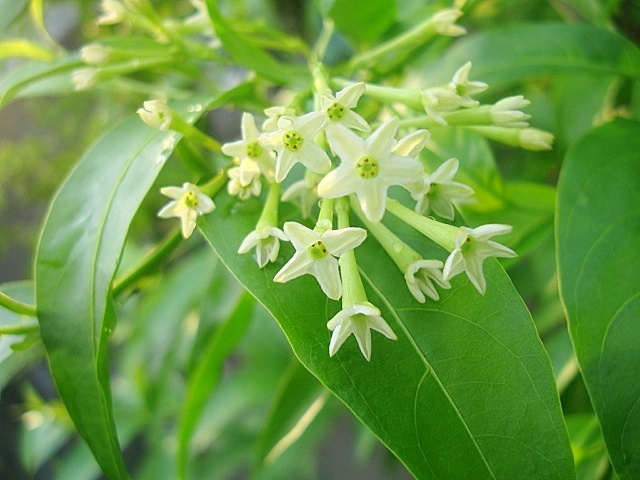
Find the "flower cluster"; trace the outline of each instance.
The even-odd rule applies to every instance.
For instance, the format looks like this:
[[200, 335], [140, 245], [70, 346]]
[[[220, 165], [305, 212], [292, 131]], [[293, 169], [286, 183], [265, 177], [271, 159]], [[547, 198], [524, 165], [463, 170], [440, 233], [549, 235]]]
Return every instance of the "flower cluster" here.
[[[141, 119], [155, 128], [174, 130], [212, 150], [224, 153], [230, 163], [225, 170], [227, 192], [241, 201], [267, 194], [256, 226], [238, 246], [238, 254], [253, 252], [259, 268], [280, 260], [280, 243], [289, 240], [296, 251], [273, 276], [273, 282], [286, 283], [308, 274], [315, 278], [322, 292], [331, 300], [342, 300], [342, 309], [326, 323], [331, 333], [328, 352], [332, 357], [352, 333], [365, 359], [371, 358], [371, 329], [392, 340], [397, 337], [377, 306], [369, 301], [358, 267], [355, 250], [372, 235], [403, 275], [408, 292], [418, 302], [439, 301], [442, 289], [452, 288], [451, 279], [463, 272], [481, 295], [488, 288], [482, 266], [487, 257], [514, 257], [515, 251], [490, 239], [510, 232], [509, 225], [490, 224], [471, 228], [451, 225], [459, 205], [471, 201], [475, 190], [456, 179], [460, 161], [452, 157], [430, 171], [420, 157], [425, 148], [429, 148], [430, 128], [441, 126], [462, 126], [494, 140], [536, 151], [551, 148], [552, 135], [528, 126], [529, 115], [520, 111], [530, 103], [521, 96], [508, 97], [487, 105], [474, 98], [489, 87], [483, 82], [470, 80], [471, 62], [461, 66], [448, 83], [419, 90], [326, 78], [321, 67], [314, 71], [314, 104], [305, 111], [284, 105], [266, 109], [260, 127], [252, 113], [243, 113], [240, 139], [221, 145], [199, 132], [161, 101], [147, 101], [139, 112]], [[159, 212], [160, 217], [179, 216], [185, 238], [193, 233], [198, 216], [215, 208], [211, 199], [194, 185], [186, 183], [181, 187], [169, 187], [161, 190], [174, 200]], [[388, 212], [449, 252], [441, 258], [427, 258], [407, 244], [382, 222]], [[364, 96], [390, 106], [400, 104], [413, 113], [401, 119], [381, 111], [380, 120], [369, 123], [356, 109]], [[462, 12], [452, 9], [433, 17], [416, 35], [439, 34], [455, 36], [465, 32], [454, 23]], [[315, 223], [306, 225], [295, 221], [279, 222], [280, 202], [298, 200], [303, 219], [315, 218]], [[404, 189], [415, 203], [410, 207], [388, 196], [390, 189]], [[366, 228], [351, 226], [352, 213]], [[369, 56], [364, 55], [356, 65], [367, 63]], [[110, 11], [113, 18], [118, 13], [114, 7]], [[305, 104], [298, 98], [295, 105]]]

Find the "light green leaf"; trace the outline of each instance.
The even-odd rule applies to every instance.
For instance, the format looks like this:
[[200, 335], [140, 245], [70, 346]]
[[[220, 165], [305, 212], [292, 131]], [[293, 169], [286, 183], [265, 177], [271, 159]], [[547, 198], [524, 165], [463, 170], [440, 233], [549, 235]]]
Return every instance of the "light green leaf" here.
[[323, 407], [326, 400], [326, 391], [313, 375], [300, 364], [297, 359], [292, 361], [277, 388], [276, 398], [270, 412], [259, 442], [257, 457], [258, 469], [262, 468], [262, 463], [272, 463], [301, 436]]
[[15, 57], [30, 58], [36, 60], [41, 60], [46, 61], [53, 60], [54, 56], [49, 50], [33, 42], [23, 39], [14, 39], [0, 42], [0, 59]]
[[621, 479], [640, 479], [640, 350], [637, 345], [640, 334], [640, 277], [637, 272], [640, 261], [640, 122], [619, 119], [595, 129], [583, 137], [568, 151], [559, 180], [557, 215], [557, 255], [559, 268], [561, 296], [567, 313], [572, 341], [614, 468]]
[[525, 25], [520, 24], [506, 29], [470, 35], [459, 40], [438, 61], [430, 63], [427, 69], [421, 73], [423, 85], [438, 85], [447, 83], [455, 71], [469, 60], [473, 63], [472, 78], [488, 83], [491, 91], [499, 90], [532, 76], [546, 76], [559, 73], [580, 72], [610, 76], [616, 74], [640, 79], [640, 50], [625, 38], [609, 30], [580, 24], [547, 24]]
[[[152, 129], [135, 116], [117, 126], [98, 141], [71, 174], [53, 201], [41, 238], [36, 259], [36, 295], [41, 332], [56, 385], [74, 423], [91, 448], [106, 476], [114, 479], [128, 477], [118, 443], [112, 411], [107, 359], [107, 340], [115, 324], [115, 313], [110, 294], [111, 283], [118, 264], [130, 221], [180, 137], [173, 132], [164, 132]], [[189, 105], [200, 102], [193, 100], [176, 106], [177, 112], [186, 111]], [[191, 113], [189, 120], [193, 121], [199, 113]]]
[[0, 80], [0, 108], [2, 108], [17, 96], [22, 90], [39, 81], [55, 77], [65, 73], [70, 75], [70, 71], [83, 64], [78, 55], [71, 55], [62, 57], [51, 62], [33, 61], [22, 65], [12, 70]]
[[187, 392], [179, 427], [177, 460], [176, 465], [179, 478], [187, 479], [189, 444], [207, 401], [213, 391], [221, 380], [223, 363], [242, 338], [251, 320], [255, 300], [245, 293], [240, 299], [235, 309], [216, 333], [208, 344], [201, 360], [189, 378]]
[[353, 40], [358, 44], [369, 45], [374, 42], [394, 24], [396, 15], [396, 0], [369, 1], [371, 0], [336, 0], [333, 4], [329, 12], [329, 16], [333, 19], [337, 28], [349, 38]]
[[[223, 261], [278, 321], [300, 361], [394, 452], [417, 478], [496, 479], [565, 479], [574, 477], [574, 467], [549, 360], [537, 335], [529, 313], [505, 273], [495, 261], [485, 262], [489, 289], [484, 297], [480, 296], [466, 279], [456, 278], [452, 290], [442, 292], [442, 300], [421, 305], [408, 292], [401, 274], [371, 238], [357, 250], [370, 301], [378, 307], [399, 338], [392, 342], [374, 332], [371, 363], [364, 359], [351, 337], [332, 359], [328, 354], [330, 335], [325, 323], [340, 309], [338, 303], [327, 300], [312, 277], [306, 275], [287, 284], [275, 284], [271, 279], [293, 252], [291, 245], [283, 245], [277, 262], [259, 270], [250, 255], [238, 255], [236, 251], [243, 238], [255, 225], [257, 213], [250, 214], [251, 204], [237, 206], [234, 201], [218, 196], [218, 209], [201, 223], [201, 229]], [[443, 256], [437, 247], [429, 248], [424, 238], [405, 230], [403, 234], [424, 254]]]
[[4, 32], [9, 26], [27, 6], [28, 0], [0, 0], [0, 12], [2, 12], [2, 15], [0, 15], [0, 32]]

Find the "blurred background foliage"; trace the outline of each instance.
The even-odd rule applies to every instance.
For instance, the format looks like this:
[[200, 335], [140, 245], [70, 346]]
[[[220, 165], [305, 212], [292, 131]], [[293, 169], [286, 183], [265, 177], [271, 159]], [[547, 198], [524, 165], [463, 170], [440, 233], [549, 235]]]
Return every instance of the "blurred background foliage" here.
[[[208, 400], [193, 435], [190, 471], [193, 478], [327, 479], [338, 478], [411, 478], [401, 465], [333, 397], [320, 395], [323, 406], [300, 438], [280, 454], [274, 449], [278, 423], [273, 417], [293, 381], [312, 386], [299, 391], [321, 391], [315, 380], [297, 364], [281, 331], [267, 313], [246, 295], [195, 235], [162, 268], [165, 281], [147, 277], [144, 292], [119, 299], [120, 318], [112, 343], [112, 380], [116, 415], [127, 459], [137, 479], [170, 478], [175, 470], [176, 435], [189, 384], [187, 374], [197, 368], [224, 320], [240, 307], [250, 312], [247, 333], [219, 366], [222, 380]], [[55, 95], [23, 97], [4, 107], [0, 117], [0, 282], [19, 299], [30, 300], [33, 257], [49, 200], [78, 159], [107, 127], [134, 112], [150, 94], [125, 84], [110, 86], [108, 96], [100, 87], [70, 94], [68, 86]], [[4, 479], [94, 479], [101, 474], [87, 447], [80, 441], [55, 393], [38, 341], [25, 341], [10, 348], [21, 350], [12, 356], [8, 342], [0, 343], [0, 477]], [[551, 188], [537, 193], [542, 211], [553, 212], [553, 190], [567, 146], [599, 120], [625, 114], [629, 104], [639, 102], [637, 92], [622, 80], [569, 75], [537, 77], [507, 91], [489, 89], [496, 99], [511, 94], [524, 94], [531, 102], [532, 125], [555, 133], [555, 148], [549, 152], [529, 152], [491, 144], [504, 182], [535, 182]], [[552, 358], [581, 479], [613, 477], [587, 395], [574, 362], [557, 290], [551, 213], [524, 259], [510, 267], [509, 273], [532, 312], [542, 338]], [[449, 1], [400, 0], [379, 2], [379, 10], [368, 29], [358, 29], [349, 24], [349, 13], [367, 0], [229, 0], [221, 3], [223, 12], [246, 20], [246, 29], [263, 30], [265, 42], [279, 39], [272, 25], [291, 34], [293, 56], [313, 42], [319, 30], [319, 8], [330, 10], [338, 31], [330, 50], [335, 62], [405, 30], [428, 11], [451, 6]], [[640, 42], [640, 4], [634, 0], [468, 0], [461, 23], [470, 33], [541, 22], [585, 23], [615, 30], [636, 43]], [[112, 32], [127, 34], [127, 25], [96, 27], [97, 1], [46, 1], [43, 7], [45, 31], [37, 19], [37, 1], [0, 0], [0, 41], [17, 37], [71, 52]], [[122, 270], [169, 230], [166, 222], [155, 222], [155, 213], [163, 201], [155, 188], [132, 224]], [[239, 137], [238, 112], [215, 111], [198, 125], [222, 142]], [[161, 18], [184, 18], [194, 10], [188, 1], [159, 0], [153, 2]], [[398, 78], [418, 76], [433, 52], [429, 50], [395, 65]], [[181, 162], [170, 162], [160, 175], [158, 185], [187, 175]], [[129, 81], [158, 82], [164, 72], [151, 69], [130, 74]], [[19, 66], [22, 60], [4, 57], [0, 51], [0, 79]], [[178, 89], [186, 82], [174, 72], [168, 80]], [[270, 458], [263, 468], [257, 468], [257, 458]]]

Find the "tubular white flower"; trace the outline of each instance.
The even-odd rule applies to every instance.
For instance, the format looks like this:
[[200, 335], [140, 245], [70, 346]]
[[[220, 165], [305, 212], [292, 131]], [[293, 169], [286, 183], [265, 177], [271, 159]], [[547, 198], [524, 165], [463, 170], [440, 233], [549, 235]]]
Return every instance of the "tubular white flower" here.
[[241, 126], [242, 139], [237, 141], [224, 144], [221, 148], [222, 152], [230, 156], [240, 159], [241, 163], [245, 159], [249, 159], [254, 162], [269, 181], [273, 181], [274, 173], [274, 160], [270, 151], [262, 146], [258, 140], [261, 134], [256, 125], [253, 115], [245, 112], [242, 117]]
[[148, 125], [154, 128], [157, 128], [161, 130], [169, 130], [173, 118], [174, 112], [167, 104], [159, 100], [151, 100], [149, 101], [145, 101], [142, 108], [138, 109], [137, 112], [141, 119]]
[[320, 97], [320, 106], [321, 110], [328, 120], [326, 127], [331, 129], [336, 125], [342, 125], [348, 128], [364, 131], [370, 131], [370, 126], [362, 116], [352, 111], [356, 106], [366, 87], [365, 82], [360, 82], [348, 86], [337, 92], [335, 97], [329, 94], [322, 94]]
[[423, 303], [426, 301], [425, 294], [434, 300], [439, 300], [439, 295], [434, 285], [434, 282], [443, 288], [450, 288], [449, 282], [444, 280], [442, 270], [443, 264], [440, 260], [421, 259], [409, 265], [404, 275], [405, 280], [411, 293], [418, 302]]
[[554, 141], [554, 135], [548, 132], [534, 128], [525, 128], [519, 131], [519, 143], [522, 148], [533, 151], [543, 151], [552, 149], [553, 139]]
[[338, 300], [342, 295], [342, 285], [339, 274], [337, 257], [361, 244], [366, 237], [366, 232], [363, 228], [352, 227], [335, 230], [327, 230], [322, 233], [312, 230], [296, 222], [285, 222], [284, 227], [284, 232], [297, 251], [293, 256], [275, 276], [273, 281], [283, 283], [308, 273], [315, 277], [326, 295], [333, 300]]
[[472, 65], [471, 61], [466, 63], [455, 72], [451, 82], [450, 82], [449, 87], [457, 93], [461, 98], [465, 102], [463, 106], [468, 107], [477, 106], [479, 102], [471, 98], [471, 96], [484, 91], [489, 87], [486, 83], [478, 81], [470, 81], [468, 78]]
[[200, 191], [196, 185], [186, 182], [180, 187], [172, 186], [160, 188], [161, 193], [170, 198], [174, 199], [162, 208], [157, 215], [161, 218], [165, 218], [178, 217], [181, 222], [181, 231], [184, 238], [190, 237], [194, 230], [196, 225], [197, 216], [214, 211], [215, 205], [212, 199]]
[[329, 347], [329, 353], [332, 357], [339, 349], [351, 334], [355, 336], [360, 350], [366, 359], [370, 362], [371, 354], [371, 329], [375, 330], [381, 333], [389, 339], [396, 340], [397, 338], [394, 332], [381, 316], [381, 313], [379, 309], [367, 301], [355, 303], [337, 313], [327, 324], [328, 329], [333, 331]]
[[331, 167], [331, 161], [325, 151], [314, 142], [314, 138], [324, 126], [327, 120], [320, 112], [312, 112], [301, 117], [283, 116], [279, 118], [277, 131], [261, 135], [260, 142], [264, 147], [277, 151], [277, 157], [275, 169], [275, 181], [279, 183], [283, 181], [296, 163], [301, 163], [310, 170], [322, 174], [327, 173]]
[[110, 55], [110, 49], [103, 45], [96, 43], [92, 43], [94, 44], [89, 44], [82, 47], [80, 52], [81, 54], [81, 59], [86, 63], [92, 65], [99, 65], [107, 63], [109, 59]]
[[278, 130], [278, 123], [279, 119], [283, 116], [295, 116], [295, 111], [293, 108], [281, 106], [273, 106], [275, 107], [270, 107], [264, 110], [265, 115], [267, 116], [267, 120], [263, 121], [262, 130], [265, 132], [273, 132]]
[[280, 240], [287, 241], [288, 239], [282, 230], [276, 227], [270, 226], [260, 226], [246, 236], [238, 250], [238, 254], [245, 254], [255, 247], [256, 255], [256, 261], [261, 269], [270, 262], [274, 262], [278, 256], [280, 245]]
[[332, 147], [341, 160], [340, 165], [325, 176], [318, 185], [318, 193], [321, 198], [336, 198], [355, 193], [367, 218], [376, 222], [381, 220], [384, 214], [388, 188], [393, 185], [407, 186], [415, 182], [416, 178], [422, 177], [424, 172], [422, 164], [413, 158], [397, 155], [391, 151], [399, 121], [395, 118], [385, 122], [365, 140], [345, 128], [326, 133]]
[[520, 111], [518, 109], [524, 108], [530, 105], [530, 101], [526, 99], [521, 95], [504, 98], [492, 105], [490, 111], [491, 117], [495, 125], [511, 127], [528, 127], [529, 123], [525, 121], [532, 117], [531, 116]]
[[445, 280], [449, 280], [454, 276], [464, 271], [476, 289], [483, 295], [486, 290], [486, 282], [482, 268], [483, 260], [490, 256], [508, 258], [516, 256], [515, 252], [509, 248], [496, 242], [489, 240], [492, 236], [505, 234], [510, 232], [512, 227], [508, 225], [494, 224], [488, 224], [472, 229], [460, 226], [455, 239], [455, 247], [451, 252], [444, 265], [443, 274]]
[[453, 202], [467, 199], [469, 197], [474, 194], [474, 190], [470, 187], [464, 184], [452, 181], [458, 169], [459, 163], [457, 159], [451, 158], [438, 167], [432, 174], [425, 176], [421, 189], [412, 195], [417, 202], [415, 208], [416, 212], [426, 215], [431, 211], [442, 217], [450, 220], [454, 220], [454, 207]]
[[119, 0], [102, 0], [100, 5], [101, 13], [96, 21], [98, 25], [113, 25], [122, 22], [125, 16], [126, 8]]
[[227, 190], [230, 195], [237, 196], [242, 200], [246, 200], [252, 196], [259, 196], [262, 189], [262, 184], [260, 179], [261, 173], [258, 164], [249, 158], [244, 158], [237, 167], [230, 168], [227, 173], [229, 180], [227, 184]]
[[446, 36], [460, 36], [466, 34], [466, 29], [454, 23], [462, 16], [463, 12], [457, 8], [452, 8], [439, 11], [431, 17], [435, 30], [440, 34]]
[[94, 86], [98, 83], [99, 79], [99, 72], [97, 68], [91, 67], [81, 67], [73, 70], [71, 74], [71, 78], [74, 85], [75, 90], [83, 90], [88, 89]]

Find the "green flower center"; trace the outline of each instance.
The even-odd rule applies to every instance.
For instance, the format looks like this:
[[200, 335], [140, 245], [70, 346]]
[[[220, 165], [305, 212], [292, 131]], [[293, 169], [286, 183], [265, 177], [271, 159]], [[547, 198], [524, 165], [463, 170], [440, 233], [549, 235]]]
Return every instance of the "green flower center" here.
[[379, 173], [379, 166], [376, 160], [369, 156], [363, 156], [356, 164], [356, 171], [361, 177], [365, 179], [369, 179], [377, 177]]
[[328, 253], [326, 246], [319, 240], [308, 247], [308, 251], [311, 256], [314, 260], [318, 260], [324, 258]]
[[247, 156], [252, 159], [255, 159], [261, 156], [264, 150], [262, 146], [256, 141], [251, 142], [246, 145]]
[[299, 151], [303, 143], [303, 137], [295, 130], [290, 130], [283, 134], [283, 146], [290, 150], [294, 152]]
[[341, 104], [337, 102], [327, 108], [327, 114], [328, 118], [332, 121], [338, 121], [342, 119], [345, 113], [345, 107]]
[[473, 252], [474, 243], [471, 237], [467, 236], [465, 239], [464, 243], [462, 244], [460, 248], [463, 255], [467, 255]]
[[184, 203], [188, 208], [194, 209], [196, 208], [198, 204], [198, 200], [197, 196], [194, 192], [190, 191], [189, 191], [184, 194], [183, 199], [182, 199]]

